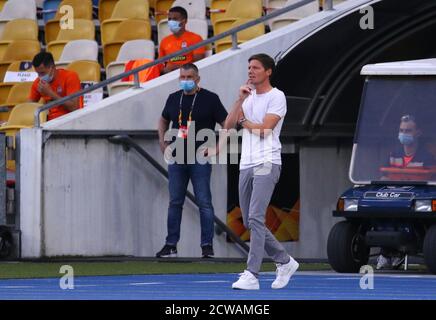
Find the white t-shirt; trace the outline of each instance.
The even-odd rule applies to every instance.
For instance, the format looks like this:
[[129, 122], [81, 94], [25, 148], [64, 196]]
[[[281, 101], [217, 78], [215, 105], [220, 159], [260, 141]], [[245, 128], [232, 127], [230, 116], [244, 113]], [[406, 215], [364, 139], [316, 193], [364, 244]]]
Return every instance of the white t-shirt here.
[[241, 170], [253, 167], [261, 164], [270, 163], [281, 165], [281, 143], [279, 138], [285, 114], [287, 110], [286, 99], [284, 93], [276, 88], [272, 88], [269, 92], [257, 95], [255, 90], [244, 100], [242, 107], [245, 117], [248, 121], [258, 124], [263, 123], [266, 114], [274, 114], [280, 116], [280, 120], [270, 134], [263, 138], [247, 129], [243, 129], [242, 148], [240, 166]]

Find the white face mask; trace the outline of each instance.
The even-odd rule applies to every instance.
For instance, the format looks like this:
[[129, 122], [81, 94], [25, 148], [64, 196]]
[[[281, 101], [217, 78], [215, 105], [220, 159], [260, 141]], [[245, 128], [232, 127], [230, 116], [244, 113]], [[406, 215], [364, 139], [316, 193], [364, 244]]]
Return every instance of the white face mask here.
[[169, 20], [168, 22], [168, 26], [171, 32], [173, 33], [177, 33], [181, 30], [181, 26], [179, 21], [173, 20]]

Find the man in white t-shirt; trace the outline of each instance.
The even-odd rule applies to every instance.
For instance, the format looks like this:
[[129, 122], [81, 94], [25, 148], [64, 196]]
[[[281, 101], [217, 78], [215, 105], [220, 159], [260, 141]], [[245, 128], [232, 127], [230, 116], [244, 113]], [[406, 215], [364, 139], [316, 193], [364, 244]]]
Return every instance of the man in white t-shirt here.
[[259, 282], [258, 277], [265, 251], [273, 258], [277, 265], [277, 276], [272, 285], [273, 290], [285, 287], [293, 273], [297, 270], [299, 265], [287, 252], [265, 225], [265, 215], [276, 184], [280, 178], [281, 166], [281, 145], [279, 137], [285, 114], [287, 110], [285, 96], [283, 92], [271, 86], [270, 79], [275, 67], [275, 62], [271, 57], [265, 54], [257, 54], [249, 58], [248, 74], [249, 78], [247, 84], [242, 86], [239, 91], [239, 98], [235, 103], [225, 122], [224, 129], [235, 128], [238, 124], [243, 127], [242, 150], [240, 165], [239, 188], [239, 198], [244, 224], [250, 231], [250, 249], [246, 269], [231, 287], [235, 289], [254, 290], [259, 288]]

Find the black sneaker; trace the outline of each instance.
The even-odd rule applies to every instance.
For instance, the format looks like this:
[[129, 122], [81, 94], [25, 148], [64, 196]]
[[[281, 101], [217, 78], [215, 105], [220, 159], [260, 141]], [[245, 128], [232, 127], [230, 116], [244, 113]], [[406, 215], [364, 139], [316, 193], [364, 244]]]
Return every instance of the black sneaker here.
[[206, 245], [201, 247], [202, 249], [202, 257], [205, 258], [210, 258], [214, 256], [213, 246], [211, 245]]
[[177, 250], [176, 246], [166, 245], [164, 245], [164, 246], [156, 255], [157, 258], [172, 257], [177, 257]]

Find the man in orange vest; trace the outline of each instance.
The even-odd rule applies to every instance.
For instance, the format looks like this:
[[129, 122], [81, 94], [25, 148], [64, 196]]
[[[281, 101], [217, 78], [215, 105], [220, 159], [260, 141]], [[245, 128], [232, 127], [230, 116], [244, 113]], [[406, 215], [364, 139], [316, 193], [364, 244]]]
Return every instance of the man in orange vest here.
[[[203, 41], [202, 37], [195, 33], [186, 30], [186, 26], [188, 17], [187, 11], [182, 7], [177, 6], [170, 8], [168, 16], [168, 26], [172, 33], [172, 34], [166, 37], [161, 41], [159, 49], [159, 58], [160, 58]], [[162, 66], [162, 73], [167, 73], [179, 68], [183, 64], [195, 62], [205, 57], [205, 47], [202, 47], [171, 59]]]
[[[52, 54], [48, 52], [39, 52], [34, 58], [32, 62], [36, 72], [38, 73], [38, 78], [34, 80], [29, 97], [30, 102], [39, 102], [42, 97], [43, 103], [54, 101], [77, 92], [81, 90], [80, 78], [76, 72], [62, 69], [56, 69]], [[48, 120], [51, 120], [83, 107], [83, 98], [81, 97], [66, 102], [49, 110], [48, 116]]]

